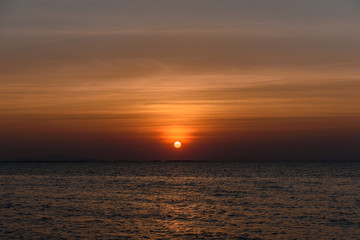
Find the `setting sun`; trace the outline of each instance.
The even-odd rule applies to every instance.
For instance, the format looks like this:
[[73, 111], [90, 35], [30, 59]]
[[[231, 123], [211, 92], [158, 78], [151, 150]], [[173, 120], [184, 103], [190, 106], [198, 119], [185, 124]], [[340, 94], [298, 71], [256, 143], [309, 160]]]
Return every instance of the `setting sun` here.
[[176, 141], [175, 143], [174, 141], [174, 147], [178, 149], [179, 148], [181, 148], [181, 144], [182, 145], [180, 141]]

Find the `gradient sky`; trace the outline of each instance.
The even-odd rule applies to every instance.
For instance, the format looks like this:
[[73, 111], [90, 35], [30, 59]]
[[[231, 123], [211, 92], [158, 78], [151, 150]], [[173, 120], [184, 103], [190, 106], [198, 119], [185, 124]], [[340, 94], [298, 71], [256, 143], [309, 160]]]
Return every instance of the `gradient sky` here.
[[[279, 0], [275, 1], [225, 0], [119, 0], [51, 0], [1, 0], [0, 5], [0, 158], [37, 157], [58, 153], [74, 156], [94, 157], [109, 160], [164, 160], [168, 159], [221, 160], [360, 160], [360, 0]], [[176, 151], [171, 145], [176, 140], [182, 141], [184, 147]]]

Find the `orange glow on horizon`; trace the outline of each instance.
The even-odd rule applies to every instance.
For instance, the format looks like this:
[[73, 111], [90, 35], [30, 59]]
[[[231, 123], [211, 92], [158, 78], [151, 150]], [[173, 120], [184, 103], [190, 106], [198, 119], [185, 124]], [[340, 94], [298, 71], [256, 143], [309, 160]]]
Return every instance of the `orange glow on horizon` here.
[[167, 144], [175, 144], [176, 142], [180, 142], [180, 144], [187, 143], [191, 142], [194, 138], [193, 134], [193, 130], [189, 127], [183, 126], [170, 126], [163, 128], [160, 135], [161, 141]]

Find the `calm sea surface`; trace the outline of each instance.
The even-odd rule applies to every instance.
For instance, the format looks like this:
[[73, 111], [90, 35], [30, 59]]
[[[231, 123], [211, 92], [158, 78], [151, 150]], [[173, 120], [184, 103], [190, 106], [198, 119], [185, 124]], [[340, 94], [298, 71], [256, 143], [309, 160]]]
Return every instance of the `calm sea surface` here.
[[327, 162], [323, 163], [257, 162], [226, 163], [214, 162], [152, 162], [150, 163], [0, 163], [0, 239], [244, 239], [360, 239], [360, 163]]

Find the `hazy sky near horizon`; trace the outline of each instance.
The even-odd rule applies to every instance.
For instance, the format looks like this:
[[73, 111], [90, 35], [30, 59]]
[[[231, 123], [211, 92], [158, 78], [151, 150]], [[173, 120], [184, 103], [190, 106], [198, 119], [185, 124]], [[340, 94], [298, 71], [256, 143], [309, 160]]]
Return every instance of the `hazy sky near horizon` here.
[[[286, 0], [271, 1], [199, 0], [193, 1], [181, 0], [75, 0], [31, 0], [2, 0], [0, 7], [0, 158], [39, 156], [55, 153], [112, 159], [295, 159], [360, 159], [360, 123], [360, 2], [356, 0]], [[173, 150], [172, 143], [176, 140], [184, 142], [181, 151]]]

